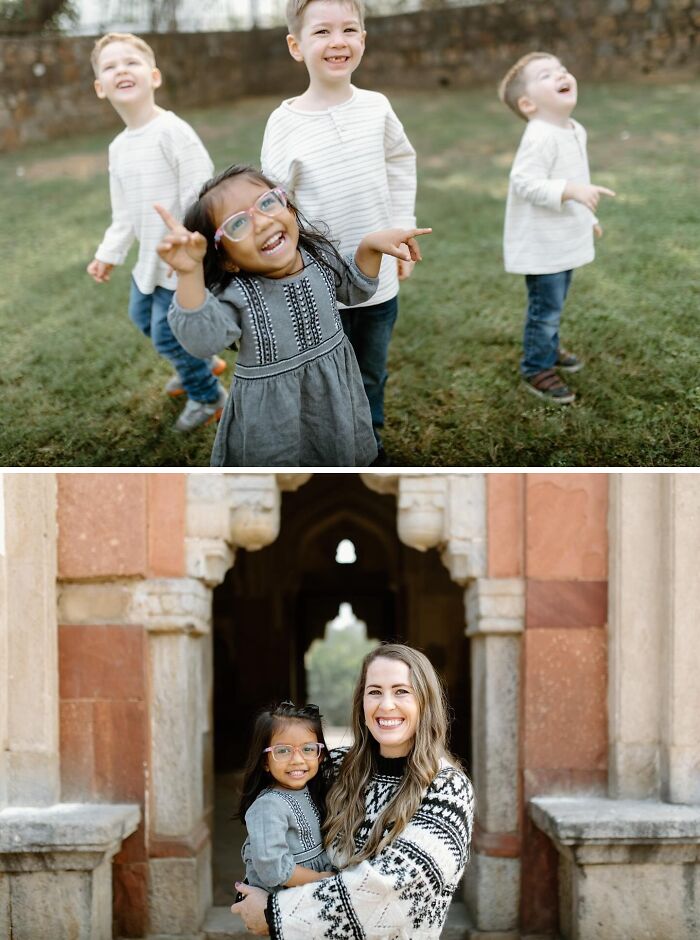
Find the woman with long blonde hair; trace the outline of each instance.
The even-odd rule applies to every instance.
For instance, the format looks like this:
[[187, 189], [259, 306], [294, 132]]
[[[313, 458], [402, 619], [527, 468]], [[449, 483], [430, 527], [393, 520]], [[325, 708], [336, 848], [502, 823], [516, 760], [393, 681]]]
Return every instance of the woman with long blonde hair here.
[[237, 883], [245, 899], [232, 907], [253, 934], [284, 940], [377, 940], [388, 937], [399, 940], [437, 940], [444, 924], [449, 904], [468, 859], [473, 819], [473, 791], [468, 777], [447, 749], [447, 709], [443, 689], [430, 661], [421, 652], [399, 643], [378, 646], [364, 660], [353, 698], [353, 745], [335, 750], [330, 755], [334, 781], [328, 795], [325, 840], [330, 859], [341, 871], [330, 879], [269, 894], [260, 889]]

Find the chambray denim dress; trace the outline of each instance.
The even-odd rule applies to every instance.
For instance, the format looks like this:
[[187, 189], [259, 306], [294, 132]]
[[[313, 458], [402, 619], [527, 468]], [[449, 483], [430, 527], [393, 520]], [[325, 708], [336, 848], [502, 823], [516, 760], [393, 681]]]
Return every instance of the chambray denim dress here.
[[379, 279], [366, 277], [349, 257], [341, 267], [338, 260], [327, 254], [327, 264], [321, 264], [300, 247], [303, 270], [280, 280], [244, 274], [235, 277], [218, 297], [208, 292], [202, 307], [186, 311], [174, 301], [168, 317], [173, 332], [186, 351], [204, 359], [237, 342], [239, 351], [234, 380], [219, 426], [211, 458], [211, 466], [368, 466], [377, 455], [369, 406], [355, 354], [343, 331], [336, 302], [354, 306], [373, 297]]
[[278, 891], [289, 879], [297, 863], [318, 872], [330, 870], [330, 862], [323, 848], [320, 815], [306, 787], [301, 790], [295, 791], [272, 788], [262, 791], [245, 815], [248, 836], [242, 848], [242, 857], [246, 867], [246, 879], [249, 884], [261, 887], [268, 891]]

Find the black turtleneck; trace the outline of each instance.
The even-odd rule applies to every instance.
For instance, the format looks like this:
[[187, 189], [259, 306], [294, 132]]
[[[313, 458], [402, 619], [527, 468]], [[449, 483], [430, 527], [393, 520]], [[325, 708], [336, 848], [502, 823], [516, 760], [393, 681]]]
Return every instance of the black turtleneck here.
[[407, 756], [392, 758], [383, 756], [378, 753], [374, 755], [374, 765], [376, 773], [386, 776], [401, 778], [405, 772], [407, 761]]

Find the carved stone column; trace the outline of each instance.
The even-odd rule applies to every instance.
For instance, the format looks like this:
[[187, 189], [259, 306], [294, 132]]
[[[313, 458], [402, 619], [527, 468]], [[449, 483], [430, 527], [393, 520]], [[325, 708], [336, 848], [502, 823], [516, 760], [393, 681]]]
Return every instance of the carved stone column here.
[[474, 580], [466, 592], [467, 634], [471, 639], [471, 664], [473, 747], [472, 777], [478, 800], [478, 823], [475, 829], [472, 860], [465, 875], [465, 899], [478, 929], [488, 931], [513, 931], [518, 925], [520, 890], [520, 865], [518, 767], [521, 634], [524, 628], [525, 602], [524, 582], [520, 579], [482, 579]]
[[679, 804], [700, 804], [700, 685], [697, 672], [700, 661], [700, 474], [675, 474], [663, 475], [668, 521], [667, 554], [668, 566], [667, 627], [664, 631], [663, 675], [664, 705], [661, 733], [661, 762], [662, 796], [667, 802]]
[[610, 633], [610, 795], [619, 798], [660, 798], [673, 803], [700, 803], [700, 689], [696, 674], [700, 653], [700, 582], [697, 571], [700, 548], [700, 474], [619, 474], [612, 477], [610, 526], [611, 548]]
[[58, 653], [56, 605], [56, 482], [54, 474], [0, 474], [2, 481], [0, 495], [3, 511], [0, 559], [0, 806], [45, 806], [59, 800]]

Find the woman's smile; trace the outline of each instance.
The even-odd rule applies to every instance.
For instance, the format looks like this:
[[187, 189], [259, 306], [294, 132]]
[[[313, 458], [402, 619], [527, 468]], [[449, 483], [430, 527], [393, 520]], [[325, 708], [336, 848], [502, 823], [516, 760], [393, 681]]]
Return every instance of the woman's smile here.
[[368, 729], [379, 745], [381, 755], [387, 757], [400, 757], [408, 754], [413, 744], [418, 724], [419, 708], [408, 665], [401, 661], [379, 656], [370, 663], [367, 670], [363, 703], [365, 719]]

